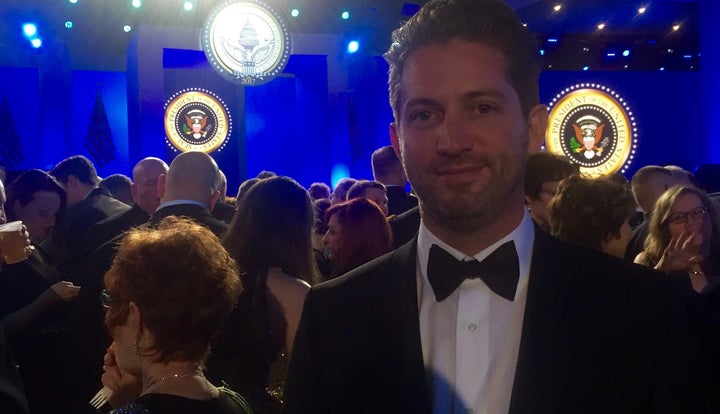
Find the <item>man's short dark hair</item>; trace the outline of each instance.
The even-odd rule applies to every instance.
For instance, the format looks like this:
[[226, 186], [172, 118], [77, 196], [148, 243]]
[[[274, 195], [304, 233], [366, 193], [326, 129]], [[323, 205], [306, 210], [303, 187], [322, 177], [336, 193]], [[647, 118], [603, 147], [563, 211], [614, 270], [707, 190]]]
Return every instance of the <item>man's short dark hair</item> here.
[[567, 157], [547, 152], [537, 152], [529, 155], [526, 163], [525, 178], [525, 195], [534, 200], [539, 199], [543, 183], [551, 181], [559, 181], [579, 172], [579, 167], [571, 162]]
[[379, 148], [373, 152], [371, 159], [373, 174], [376, 179], [379, 177], [382, 178], [387, 177], [398, 172], [403, 167], [392, 146], [385, 146]]
[[309, 194], [313, 200], [324, 199], [330, 199], [331, 195], [331, 190], [329, 186], [325, 183], [321, 182], [313, 182], [308, 189]]
[[94, 165], [89, 159], [81, 155], [74, 155], [63, 160], [56, 164], [54, 168], [48, 173], [54, 177], [61, 183], [66, 184], [70, 175], [74, 176], [82, 183], [87, 185], [96, 186], [99, 184], [100, 180]]
[[523, 114], [527, 116], [531, 108], [539, 102], [538, 78], [542, 67], [535, 36], [524, 27], [510, 6], [501, 0], [431, 0], [413, 17], [401, 27], [393, 32], [391, 46], [384, 56], [390, 66], [389, 73], [389, 88], [390, 102], [396, 122], [400, 119], [401, 81], [405, 64], [408, 58], [418, 49], [429, 44], [440, 44], [455, 39], [459, 39], [492, 47], [504, 55], [507, 61], [506, 76], [519, 97]]
[[346, 196], [346, 200], [350, 200], [355, 198], [364, 197], [365, 191], [371, 188], [376, 188], [385, 192], [387, 187], [378, 181], [370, 180], [359, 180], [352, 185], [349, 189]]

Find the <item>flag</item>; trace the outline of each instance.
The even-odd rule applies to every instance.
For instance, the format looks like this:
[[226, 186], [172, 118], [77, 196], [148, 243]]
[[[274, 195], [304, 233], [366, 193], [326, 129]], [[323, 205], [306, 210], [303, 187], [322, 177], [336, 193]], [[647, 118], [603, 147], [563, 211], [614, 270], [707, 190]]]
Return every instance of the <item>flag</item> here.
[[349, 115], [348, 122], [349, 128], [349, 139], [351, 154], [351, 158], [353, 162], [359, 160], [364, 154], [364, 150], [362, 146], [362, 139], [357, 116], [352, 98], [350, 96], [349, 103]]
[[117, 151], [113, 139], [112, 134], [103, 102], [100, 87], [98, 89], [85, 141], [85, 146], [96, 164], [101, 168], [110, 162], [115, 159]]
[[0, 111], [0, 163], [6, 167], [11, 168], [15, 166], [19, 163], [24, 160], [22, 144], [14, 125], [14, 121], [8, 104], [7, 97], [4, 97]]

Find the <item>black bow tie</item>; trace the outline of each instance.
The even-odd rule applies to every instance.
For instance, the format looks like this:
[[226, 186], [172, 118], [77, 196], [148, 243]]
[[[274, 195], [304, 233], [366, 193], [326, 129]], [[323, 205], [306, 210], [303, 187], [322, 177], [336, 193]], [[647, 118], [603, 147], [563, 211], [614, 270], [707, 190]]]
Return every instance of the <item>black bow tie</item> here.
[[428, 279], [433, 289], [437, 301], [440, 302], [447, 298], [465, 279], [479, 277], [494, 292], [510, 301], [514, 300], [519, 277], [519, 263], [514, 241], [509, 241], [498, 248], [481, 262], [476, 260], [468, 261], [458, 260], [449, 253], [437, 245], [432, 245], [430, 249], [427, 271]]

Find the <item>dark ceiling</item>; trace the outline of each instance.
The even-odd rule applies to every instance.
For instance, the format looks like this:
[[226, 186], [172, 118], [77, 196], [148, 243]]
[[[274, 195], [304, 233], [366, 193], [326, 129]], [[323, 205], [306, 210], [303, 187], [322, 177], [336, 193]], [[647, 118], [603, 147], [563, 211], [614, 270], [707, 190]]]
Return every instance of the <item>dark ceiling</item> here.
[[[668, 70], [699, 70], [699, 6], [697, 1], [644, 0], [508, 0], [523, 21], [538, 35], [540, 46], [545, 54], [546, 65], [552, 70], [579, 70], [586, 66], [593, 70], [656, 70], [662, 67]], [[223, 0], [195, 0], [195, 9], [189, 13], [182, 9], [184, 0], [143, 0], [141, 8], [134, 8], [129, 0], [78, 0], [74, 5], [67, 0], [2, 0], [0, 13], [0, 66], [37, 66], [38, 60], [50, 56], [64, 58], [66, 54], [73, 68], [92, 70], [124, 70], [127, 45], [134, 32], [123, 32], [124, 25], [135, 27], [143, 25], [202, 27], [206, 15]], [[264, 0], [283, 16], [291, 33], [332, 33], [362, 38], [366, 53], [379, 54], [388, 46], [390, 32], [418, 5], [426, 2], [421, 0]], [[23, 22], [36, 22], [43, 44], [41, 48], [34, 50], [23, 36], [21, 26]], [[348, 21], [338, 18], [344, 9], [351, 13]], [[289, 13], [295, 7], [301, 11], [297, 18], [290, 17]], [[642, 15], [637, 11], [643, 5], [647, 9]], [[625, 49], [630, 51], [630, 56], [621, 56]], [[66, 28], [66, 21], [72, 21], [72, 28]], [[562, 8], [557, 12], [552, 8], [559, 4]], [[601, 31], [596, 26], [601, 23], [606, 25]], [[681, 25], [676, 32], [671, 29], [676, 24]]]

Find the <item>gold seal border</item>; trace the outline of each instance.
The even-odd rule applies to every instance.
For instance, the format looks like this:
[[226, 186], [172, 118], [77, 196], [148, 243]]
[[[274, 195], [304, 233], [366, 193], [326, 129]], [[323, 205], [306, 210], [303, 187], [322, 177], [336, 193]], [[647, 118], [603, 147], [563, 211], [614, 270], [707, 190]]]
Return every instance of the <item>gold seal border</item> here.
[[[219, 4], [210, 14], [204, 25], [201, 44], [207, 58], [213, 68], [225, 78], [245, 86], [262, 85], [272, 80], [280, 74], [287, 64], [290, 58], [291, 38], [285, 23], [279, 14], [271, 7], [261, 0], [228, 0]], [[217, 18], [227, 9], [236, 6], [254, 8], [268, 16], [271, 20], [267, 21], [275, 30], [279, 35], [280, 51], [276, 60], [268, 69], [256, 74], [247, 74], [235, 71], [227, 65], [225, 61], [219, 59], [215, 43], [212, 41]]]
[[[169, 143], [178, 150], [182, 152], [197, 151], [208, 153], [212, 152], [224, 145], [227, 141], [229, 137], [231, 129], [231, 120], [228, 115], [228, 111], [218, 98], [208, 93], [201, 91], [193, 90], [179, 93], [172, 97], [170, 101], [166, 106], [164, 117], [164, 126], [166, 138]], [[180, 109], [192, 103], [199, 103], [208, 106], [213, 112], [218, 122], [213, 138], [205, 144], [198, 145], [192, 144], [184, 140], [183, 137], [178, 135], [175, 126]]]
[[624, 172], [628, 159], [633, 160], [636, 145], [635, 140], [636, 135], [634, 118], [630, 116], [625, 105], [611, 95], [612, 91], [606, 88], [601, 89], [591, 86], [584, 85], [576, 89], [570, 88], [556, 98], [557, 103], [553, 105], [549, 115], [548, 128], [546, 132], [546, 146], [549, 152], [561, 155], [568, 156], [563, 150], [561, 143], [561, 126], [570, 112], [578, 106], [595, 106], [610, 116], [616, 127], [616, 148], [608, 160], [603, 164], [593, 167], [580, 166], [581, 173], [593, 176], [607, 175], [619, 171]]

